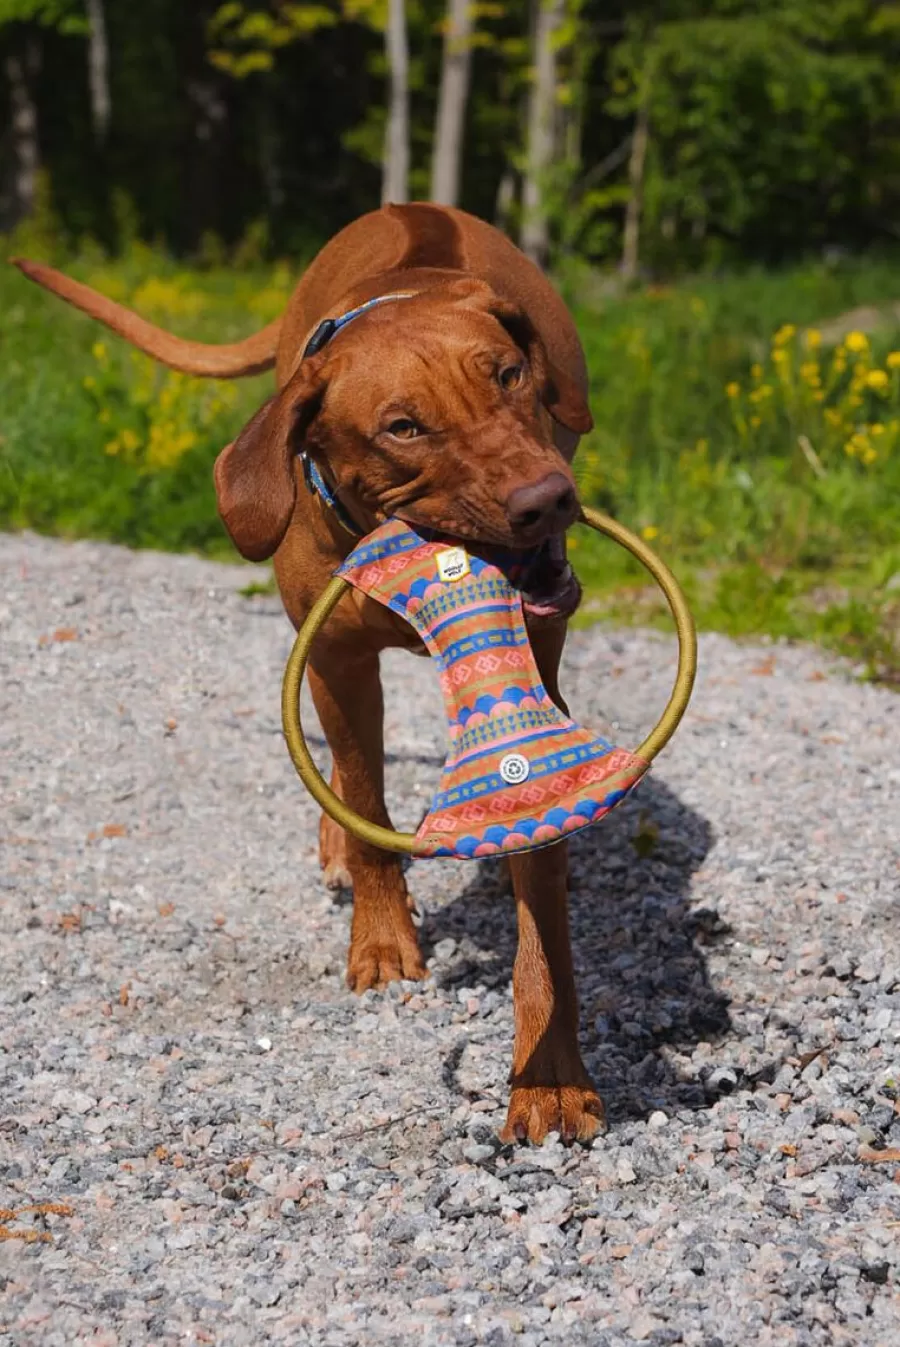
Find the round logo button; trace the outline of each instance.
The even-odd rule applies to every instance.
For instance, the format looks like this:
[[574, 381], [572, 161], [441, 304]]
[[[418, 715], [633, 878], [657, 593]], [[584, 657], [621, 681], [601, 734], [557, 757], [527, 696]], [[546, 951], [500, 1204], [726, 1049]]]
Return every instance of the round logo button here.
[[516, 753], [511, 753], [504, 756], [499, 762], [499, 772], [505, 783], [512, 785], [519, 784], [528, 778], [530, 770], [529, 763], [523, 755]]

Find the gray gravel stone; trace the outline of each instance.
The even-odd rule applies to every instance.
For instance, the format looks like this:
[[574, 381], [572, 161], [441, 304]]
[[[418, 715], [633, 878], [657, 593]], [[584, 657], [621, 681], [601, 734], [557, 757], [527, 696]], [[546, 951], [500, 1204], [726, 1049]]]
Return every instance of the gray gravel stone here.
[[[0, 1346], [299, 1343], [601, 1345], [878, 1344], [896, 1341], [900, 1175], [900, 939], [897, 934], [900, 701], [811, 649], [703, 638], [696, 699], [674, 743], [631, 801], [571, 846], [571, 912], [586, 1061], [606, 1097], [611, 1131], [590, 1148], [513, 1149], [498, 1144], [512, 1035], [513, 910], [501, 868], [432, 863], [410, 867], [430, 978], [354, 999], [342, 985], [350, 909], [321, 886], [316, 859], [316, 810], [295, 778], [280, 736], [278, 694], [292, 635], [276, 599], [240, 597], [253, 569], [25, 536], [0, 538], [0, 910], [0, 1206], [8, 1239], [0, 1240]], [[579, 719], [635, 744], [663, 707], [672, 675], [673, 641], [650, 633], [589, 630], [571, 636], [562, 683]], [[397, 655], [385, 660], [388, 800], [397, 826], [415, 827], [444, 757], [439, 691], [429, 664]], [[307, 701], [303, 714], [317, 755], [326, 756]]]

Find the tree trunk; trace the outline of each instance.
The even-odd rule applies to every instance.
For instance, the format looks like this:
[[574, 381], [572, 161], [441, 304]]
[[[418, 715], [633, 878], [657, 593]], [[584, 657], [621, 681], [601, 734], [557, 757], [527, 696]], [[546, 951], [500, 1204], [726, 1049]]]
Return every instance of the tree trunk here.
[[567, 103], [561, 110], [561, 122], [560, 139], [563, 157], [571, 181], [582, 171], [584, 123], [587, 85], [593, 51], [592, 46], [585, 35], [575, 43], [571, 53], [569, 79], [571, 95]]
[[649, 81], [646, 77], [637, 112], [628, 167], [628, 174], [630, 191], [626, 209], [623, 237], [623, 248], [621, 270], [622, 276], [627, 284], [638, 278], [640, 227], [643, 202], [644, 173], [649, 137]]
[[[193, 112], [194, 128], [194, 141], [189, 150], [185, 145], [185, 163], [187, 174], [184, 191], [184, 202], [188, 225], [186, 236], [193, 245], [206, 231], [216, 229], [223, 217], [223, 193], [231, 190], [228, 184], [229, 168], [225, 154], [225, 133], [227, 129], [227, 105], [222, 95], [218, 79], [206, 68], [185, 81], [185, 89]], [[277, 154], [277, 146], [270, 146], [265, 153], [270, 157], [265, 169], [271, 180], [272, 169], [271, 161]], [[266, 191], [269, 200], [278, 199], [279, 186], [269, 180]]]
[[40, 49], [37, 37], [27, 33], [12, 49], [5, 60], [6, 73], [10, 91], [13, 168], [11, 178], [10, 224], [14, 225], [32, 214], [36, 203], [37, 181], [40, 164], [37, 109], [30, 84], [40, 68]]
[[544, 198], [546, 175], [553, 162], [556, 148], [556, 57], [554, 38], [565, 16], [565, 0], [537, 0], [533, 55], [534, 74], [529, 95], [526, 168], [523, 184], [523, 216], [520, 241], [524, 252], [540, 266], [545, 266], [549, 256], [549, 223]]
[[89, 24], [88, 51], [88, 63], [92, 121], [95, 140], [102, 145], [108, 136], [111, 113], [111, 102], [108, 69], [109, 62], [107, 36], [103, 0], [85, 0]]
[[390, 83], [389, 106], [384, 149], [382, 191], [382, 204], [406, 202], [408, 197], [409, 159], [409, 58], [404, 0], [388, 0], [388, 18], [386, 32], [386, 51]]
[[470, 0], [449, 0], [443, 50], [442, 71], [438, 105], [432, 167], [431, 198], [434, 202], [455, 206], [458, 202], [465, 118], [469, 87], [471, 56], [472, 13]]
[[498, 184], [495, 201], [494, 222], [495, 226], [507, 235], [511, 235], [511, 223], [513, 210], [515, 205], [516, 187], [516, 177], [512, 167], [508, 164], [504, 169]]
[[280, 215], [285, 199], [285, 192], [279, 152], [280, 147], [276, 122], [271, 109], [268, 96], [264, 90], [257, 109], [257, 149], [259, 169], [267, 212], [270, 218], [276, 218]]

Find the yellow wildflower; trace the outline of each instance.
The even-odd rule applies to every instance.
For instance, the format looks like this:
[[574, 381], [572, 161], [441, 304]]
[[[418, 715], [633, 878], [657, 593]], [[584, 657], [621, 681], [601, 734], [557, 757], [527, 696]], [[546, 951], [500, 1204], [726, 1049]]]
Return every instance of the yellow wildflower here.
[[784, 324], [774, 335], [772, 341], [774, 347], [782, 347], [791, 341], [796, 332], [796, 327], [791, 324]]
[[805, 335], [805, 343], [808, 350], [815, 351], [820, 347], [822, 338], [821, 332], [815, 329], [809, 329]]
[[734, 381], [730, 381], [725, 387], [725, 392], [730, 399], [734, 399], [738, 397], [740, 393], [740, 384]]
[[759, 427], [761, 424], [761, 419], [758, 415], [754, 415], [750, 417], [750, 424], [754, 429]]
[[845, 453], [851, 457], [858, 456], [864, 461], [871, 461], [871, 456], [874, 452], [867, 435], [862, 431], [856, 431], [844, 446]]
[[900, 368], [900, 351], [891, 351], [886, 358], [886, 364], [888, 368], [893, 370]]
[[107, 349], [104, 343], [98, 340], [92, 345], [92, 354], [97, 362], [101, 364], [105, 362], [107, 355]]
[[875, 423], [868, 426], [867, 430], [870, 435], [877, 437], [885, 433], [885, 426], [880, 423]]
[[153, 277], [147, 280], [134, 292], [133, 305], [139, 311], [156, 311], [161, 313], [192, 317], [199, 313], [204, 306], [205, 298], [201, 293], [187, 291], [187, 278], [181, 276], [168, 280]]
[[86, 390], [91, 391], [97, 387], [96, 380], [93, 376], [86, 376], [83, 380], [83, 386]]
[[749, 395], [750, 401], [755, 403], [759, 403], [770, 397], [773, 391], [772, 387], [767, 384], [763, 384], [752, 390]]
[[757, 381], [763, 377], [763, 369], [762, 365], [758, 363], [754, 363], [751, 367], [751, 375], [753, 379]]
[[889, 389], [890, 383], [889, 375], [883, 370], [879, 369], [874, 369], [868, 372], [865, 381], [866, 385], [875, 392], [884, 393]]
[[846, 337], [844, 343], [846, 349], [854, 353], [860, 353], [868, 349], [868, 340], [864, 333], [857, 331], [851, 331]]
[[772, 353], [772, 360], [779, 366], [784, 364], [790, 360], [790, 354], [787, 350], [779, 348], [774, 350]]
[[651, 541], [657, 537], [659, 533], [658, 527], [652, 525], [648, 525], [642, 528], [641, 533], [642, 537], [647, 541]]
[[813, 361], [806, 361], [800, 367], [800, 375], [806, 382], [812, 386], [816, 386], [820, 380], [820, 374], [817, 362]]
[[151, 428], [147, 451], [147, 463], [153, 467], [164, 468], [174, 464], [190, 449], [197, 443], [197, 435], [191, 430], [179, 430], [175, 422], [157, 422]]

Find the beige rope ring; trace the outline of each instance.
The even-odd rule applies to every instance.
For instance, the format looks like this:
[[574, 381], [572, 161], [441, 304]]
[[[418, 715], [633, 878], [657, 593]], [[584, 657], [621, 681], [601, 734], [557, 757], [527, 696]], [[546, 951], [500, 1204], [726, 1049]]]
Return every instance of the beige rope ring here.
[[[416, 836], [373, 824], [350, 809], [330, 787], [312, 760], [300, 723], [299, 700], [301, 685], [313, 640], [351, 584], [343, 578], [334, 577], [313, 606], [298, 633], [285, 670], [282, 693], [282, 716], [284, 733], [290, 755], [300, 779], [325, 812], [350, 833], [368, 843], [390, 851], [412, 855]], [[584, 507], [579, 521], [614, 540], [635, 556], [651, 574], [666, 597], [675, 622], [679, 648], [678, 665], [673, 691], [657, 724], [633, 754], [650, 763], [671, 738], [683, 716], [693, 688], [697, 657], [695, 626], [682, 591], [671, 571], [639, 537], [604, 513]]]

